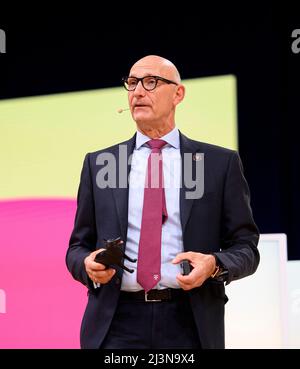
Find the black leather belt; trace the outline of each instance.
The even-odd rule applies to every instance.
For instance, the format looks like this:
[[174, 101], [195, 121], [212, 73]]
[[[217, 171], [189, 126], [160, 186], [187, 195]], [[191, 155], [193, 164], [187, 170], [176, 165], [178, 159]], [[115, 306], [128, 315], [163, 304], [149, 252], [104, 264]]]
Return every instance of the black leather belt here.
[[152, 289], [147, 293], [143, 290], [135, 292], [131, 292], [123, 291], [120, 292], [120, 300], [131, 301], [157, 302], [170, 301], [182, 298], [182, 297], [187, 296], [187, 294], [184, 290], [180, 289], [174, 289], [168, 288], [160, 290], [156, 289]]

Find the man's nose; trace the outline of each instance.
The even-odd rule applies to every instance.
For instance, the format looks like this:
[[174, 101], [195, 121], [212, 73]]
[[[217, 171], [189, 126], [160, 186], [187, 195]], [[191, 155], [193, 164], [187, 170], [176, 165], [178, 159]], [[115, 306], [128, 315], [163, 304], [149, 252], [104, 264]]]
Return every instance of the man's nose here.
[[141, 81], [138, 81], [138, 82], [134, 91], [134, 96], [144, 96], [146, 91], [143, 86]]

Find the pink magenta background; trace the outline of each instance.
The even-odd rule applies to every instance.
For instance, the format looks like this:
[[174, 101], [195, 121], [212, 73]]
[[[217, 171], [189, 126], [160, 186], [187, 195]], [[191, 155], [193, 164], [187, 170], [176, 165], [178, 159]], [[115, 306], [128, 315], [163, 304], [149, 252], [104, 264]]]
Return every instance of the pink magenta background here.
[[0, 348], [79, 348], [79, 335], [81, 321], [87, 299], [86, 288], [72, 278], [65, 264], [65, 258], [70, 234], [72, 230], [76, 208], [76, 201], [63, 199], [39, 199], [32, 200], [0, 201], [0, 290], [5, 290], [6, 300], [6, 313], [0, 313]]

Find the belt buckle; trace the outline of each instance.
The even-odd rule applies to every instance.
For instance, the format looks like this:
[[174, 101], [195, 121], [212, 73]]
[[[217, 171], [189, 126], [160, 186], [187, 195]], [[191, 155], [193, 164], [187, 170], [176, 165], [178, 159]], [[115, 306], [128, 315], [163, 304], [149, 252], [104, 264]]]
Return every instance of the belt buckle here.
[[159, 299], [148, 299], [148, 292], [145, 292], [145, 302], [160, 302], [163, 300]]

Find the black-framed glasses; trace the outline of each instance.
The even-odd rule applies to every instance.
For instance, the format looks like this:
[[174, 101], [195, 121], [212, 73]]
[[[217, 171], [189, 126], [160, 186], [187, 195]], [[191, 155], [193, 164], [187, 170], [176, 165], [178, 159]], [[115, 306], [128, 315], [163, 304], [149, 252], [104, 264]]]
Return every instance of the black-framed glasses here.
[[124, 77], [122, 78], [123, 84], [126, 90], [130, 91], [134, 91], [136, 88], [139, 82], [141, 81], [142, 85], [145, 90], [150, 91], [154, 90], [157, 86], [158, 81], [161, 81], [168, 84], [173, 84], [177, 85], [179, 84], [175, 82], [164, 78], [159, 76], [146, 76], [141, 78], [133, 77], [129, 77]]

